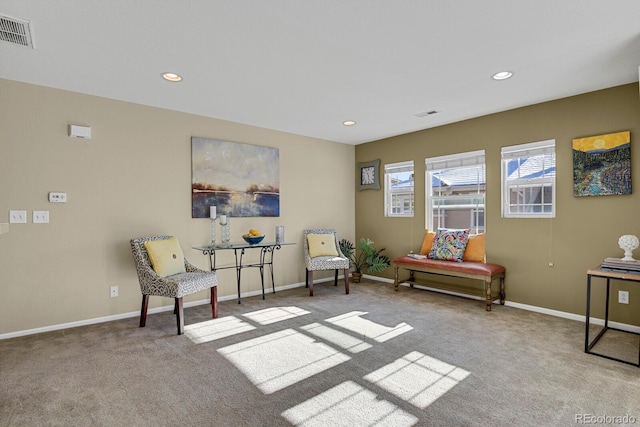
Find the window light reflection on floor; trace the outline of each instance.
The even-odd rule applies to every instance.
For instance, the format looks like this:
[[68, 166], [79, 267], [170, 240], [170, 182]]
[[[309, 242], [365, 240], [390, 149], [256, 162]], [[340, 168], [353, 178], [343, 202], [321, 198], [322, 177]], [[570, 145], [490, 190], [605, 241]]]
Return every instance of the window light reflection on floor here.
[[372, 347], [372, 345], [350, 335], [322, 325], [318, 323], [314, 323], [301, 327], [302, 330], [327, 341], [341, 348], [349, 351], [352, 353], [358, 353]]
[[364, 379], [369, 381], [389, 392], [419, 408], [424, 409], [468, 376], [469, 372], [463, 369], [418, 352], [414, 351], [401, 358], [365, 376]]
[[388, 327], [360, 317], [369, 313], [367, 312], [355, 311], [348, 313], [325, 320], [332, 324], [359, 334], [363, 336], [374, 340], [381, 343], [412, 330], [413, 327], [403, 322], [394, 327]]
[[266, 325], [297, 317], [311, 313], [310, 312], [294, 306], [295, 307], [275, 307], [244, 314], [243, 316], [262, 325]]
[[[289, 328], [221, 348], [217, 351], [235, 366], [259, 389], [266, 394], [270, 394], [349, 361], [351, 357], [336, 348], [356, 354], [414, 329], [404, 322], [391, 327], [363, 318], [369, 312], [353, 311], [318, 322], [311, 323], [296, 329]], [[418, 421], [414, 415], [381, 398], [373, 389], [378, 388], [392, 394], [419, 409], [424, 409], [469, 376], [468, 371], [419, 352], [415, 350], [364, 376], [364, 380], [372, 384], [366, 387], [349, 380], [319, 394], [283, 412], [282, 416], [295, 425], [309, 426], [336, 425], [398, 426], [412, 426]], [[185, 334], [197, 343], [256, 329], [253, 325], [231, 316], [185, 327]], [[311, 312], [295, 307], [275, 307], [242, 315], [254, 323], [265, 325], [305, 315]]]
[[350, 357], [323, 343], [318, 342], [306, 335], [291, 329], [281, 331], [245, 341], [219, 349], [218, 352], [230, 361], [241, 371], [262, 391], [266, 394], [272, 393], [350, 360]]
[[190, 325], [185, 325], [184, 331], [184, 335], [190, 339], [194, 343], [199, 344], [216, 340], [256, 329], [256, 327], [244, 321], [233, 316], [214, 319]]
[[[256, 327], [234, 316], [228, 316], [223, 318], [214, 319], [190, 325], [185, 325], [185, 335], [192, 341], [197, 344], [208, 342], [256, 329]], [[265, 325], [282, 321], [311, 313], [310, 312], [297, 307], [274, 307], [269, 309], [259, 310], [241, 315], [261, 325]]]
[[294, 425], [307, 427], [322, 426], [377, 426], [381, 427], [392, 426], [402, 427], [415, 425], [418, 419], [414, 416], [406, 412], [352, 381], [346, 381], [320, 394], [285, 411], [281, 415]]

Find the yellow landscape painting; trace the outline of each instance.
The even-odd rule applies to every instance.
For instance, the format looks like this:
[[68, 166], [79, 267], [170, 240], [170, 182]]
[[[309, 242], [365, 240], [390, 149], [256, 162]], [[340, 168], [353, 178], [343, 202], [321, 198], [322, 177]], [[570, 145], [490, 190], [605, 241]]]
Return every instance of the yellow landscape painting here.
[[574, 196], [598, 196], [631, 194], [631, 167], [630, 144], [630, 131], [621, 132], [573, 139]]

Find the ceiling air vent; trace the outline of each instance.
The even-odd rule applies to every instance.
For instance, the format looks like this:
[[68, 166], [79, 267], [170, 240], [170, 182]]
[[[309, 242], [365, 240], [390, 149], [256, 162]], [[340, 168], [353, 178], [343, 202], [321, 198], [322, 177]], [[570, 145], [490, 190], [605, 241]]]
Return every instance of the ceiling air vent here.
[[33, 42], [31, 34], [30, 22], [25, 20], [18, 19], [0, 15], [0, 40], [24, 46], [33, 48]]
[[434, 110], [430, 110], [432, 111], [427, 111], [415, 114], [414, 116], [419, 118], [428, 116], [433, 115], [438, 113], [438, 111]]

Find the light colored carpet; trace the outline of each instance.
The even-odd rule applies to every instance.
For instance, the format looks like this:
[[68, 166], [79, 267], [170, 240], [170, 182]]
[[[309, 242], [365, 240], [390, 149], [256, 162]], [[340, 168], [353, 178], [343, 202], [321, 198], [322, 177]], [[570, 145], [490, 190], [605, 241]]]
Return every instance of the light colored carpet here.
[[[170, 312], [148, 316], [146, 328], [138, 328], [136, 318], [0, 341], [0, 426], [412, 426], [570, 426], [580, 419], [607, 420], [601, 417], [631, 416], [640, 423], [640, 369], [584, 353], [584, 324], [498, 305], [486, 313], [483, 302], [403, 287], [395, 293], [392, 285], [368, 281], [351, 286], [351, 295], [345, 295], [343, 286], [316, 284], [312, 298], [303, 287], [261, 297], [243, 298], [241, 306], [234, 300], [219, 303], [220, 319], [211, 319], [208, 305], [185, 309], [185, 336], [175, 336], [175, 317]], [[598, 345], [616, 349], [613, 336]]]

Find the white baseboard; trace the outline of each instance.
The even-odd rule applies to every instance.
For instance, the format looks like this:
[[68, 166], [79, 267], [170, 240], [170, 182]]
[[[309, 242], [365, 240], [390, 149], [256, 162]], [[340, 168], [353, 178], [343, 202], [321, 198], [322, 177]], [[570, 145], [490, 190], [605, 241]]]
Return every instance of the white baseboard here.
[[[0, 340], [53, 331], [135, 317], [141, 316], [139, 311], [124, 313], [77, 321], [31, 329], [13, 332], [4, 334], [0, 334]], [[581, 315], [513, 302], [505, 301], [506, 306], [568, 319], [585, 323], [586, 317]], [[632, 325], [609, 321], [610, 327], [640, 334], [640, 327]], [[475, 296], [426, 287], [427, 286], [414, 285], [415, 288], [435, 291], [448, 294], [481, 300], [482, 298]], [[148, 310], [148, 314], [154, 314], [173, 310], [174, 306], [172, 303], [171, 305], [153, 308]], [[209, 299], [206, 299], [184, 303], [184, 307], [191, 307], [200, 305], [209, 304]], [[276, 287], [276, 291], [285, 290], [305, 286], [305, 283], [295, 283], [293, 284]], [[373, 280], [392, 284], [395, 280], [375, 276], [363, 275], [363, 277]], [[257, 290], [240, 294], [242, 298], [261, 295], [262, 290]], [[224, 301], [236, 299], [238, 295], [233, 294], [221, 297], [220, 296], [219, 301]], [[604, 325], [604, 319], [591, 318], [590, 322], [597, 325]], [[331, 277], [322, 279], [314, 280], [314, 282], [319, 283], [331, 281], [335, 279]], [[401, 286], [410, 286], [406, 283], [400, 283]], [[265, 293], [269, 292], [269, 288], [265, 287]], [[339, 280], [345, 278], [341, 274]]]
[[372, 280], [377, 281], [388, 283], [394, 283], [395, 281], [394, 279], [390, 279], [382, 277], [374, 276], [365, 274], [364, 273], [362, 277], [365, 278]]
[[[129, 318], [140, 317], [140, 311], [129, 312], [72, 322], [13, 332], [4, 334], [0, 334], [0, 340], [41, 333], [101, 323]], [[148, 314], [154, 314], [174, 310], [174, 304], [148, 309]], [[187, 308], [211, 303], [209, 299], [205, 299], [196, 301], [185, 302], [183, 307]], [[276, 291], [290, 289], [298, 287], [305, 286], [305, 283], [297, 283], [280, 287], [276, 287]], [[263, 294], [261, 290], [241, 293], [241, 298], [254, 296]], [[237, 298], [236, 293], [222, 297], [218, 297], [218, 301], [223, 301], [232, 300]], [[317, 279], [316, 283], [333, 280], [333, 278], [327, 279]], [[265, 294], [271, 290], [266, 287], [265, 288]]]
[[[586, 323], [586, 316], [549, 309], [515, 302], [508, 301], [505, 301], [505, 306], [521, 309], [567, 319], [577, 321], [582, 323]], [[423, 289], [472, 299], [483, 300], [483, 298], [476, 296], [443, 290], [436, 288], [431, 288], [426, 286], [414, 285], [414, 288]], [[609, 321], [609, 327], [640, 334], [640, 327], [623, 323]], [[602, 326], [604, 325], [604, 319], [590, 317], [590, 323]], [[400, 283], [400, 286], [410, 287], [409, 283]], [[494, 305], [500, 303], [494, 301]]]

